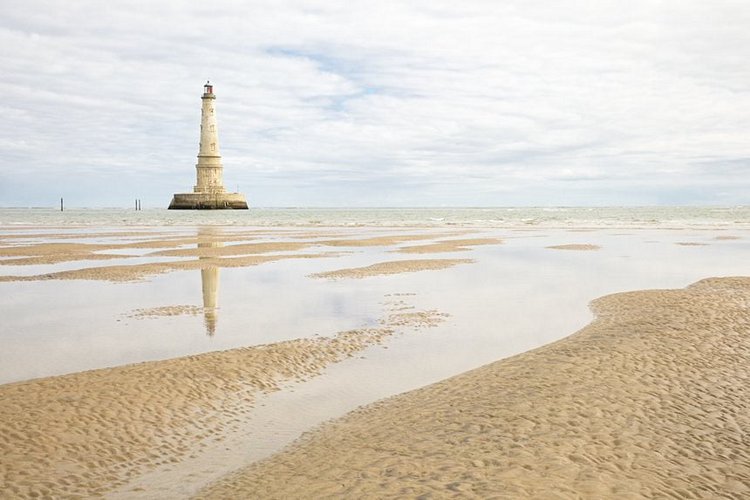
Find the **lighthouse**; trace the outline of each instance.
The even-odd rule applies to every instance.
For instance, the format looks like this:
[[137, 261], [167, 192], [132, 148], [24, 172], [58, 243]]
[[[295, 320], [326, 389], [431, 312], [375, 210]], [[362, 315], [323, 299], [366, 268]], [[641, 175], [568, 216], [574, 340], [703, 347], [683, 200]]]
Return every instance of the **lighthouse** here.
[[213, 85], [207, 81], [201, 98], [202, 102], [200, 138], [198, 161], [196, 165], [196, 183], [192, 193], [175, 193], [168, 209], [247, 209], [248, 207], [245, 196], [240, 193], [227, 193], [223, 184], [223, 165], [219, 149], [218, 132], [215, 104], [216, 97], [213, 91]]

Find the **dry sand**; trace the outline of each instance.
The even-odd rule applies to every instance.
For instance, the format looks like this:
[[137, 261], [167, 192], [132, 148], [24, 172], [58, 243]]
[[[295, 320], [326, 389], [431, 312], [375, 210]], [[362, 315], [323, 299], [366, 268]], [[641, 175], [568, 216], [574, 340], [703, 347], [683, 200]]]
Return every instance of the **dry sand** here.
[[438, 270], [452, 267], [459, 264], [472, 263], [472, 259], [421, 259], [419, 260], [404, 260], [383, 262], [364, 267], [342, 269], [331, 271], [312, 274], [310, 277], [335, 279], [350, 278], [358, 279], [367, 277], [396, 274], [429, 270]]
[[381, 236], [358, 239], [339, 239], [319, 241], [318, 244], [322, 245], [340, 247], [361, 247], [384, 246], [390, 246], [409, 241], [416, 241], [433, 239], [442, 236], [449, 236], [457, 234], [464, 234], [464, 232], [459, 233], [435, 233], [415, 234], [393, 235]]
[[7, 257], [36, 256], [47, 256], [51, 255], [58, 256], [62, 256], [70, 254], [78, 255], [91, 253], [97, 251], [108, 250], [122, 247], [118, 245], [88, 244], [86, 243], [42, 243], [33, 245], [0, 247], [0, 256]]
[[[200, 230], [197, 235], [133, 233], [52, 234], [48, 239], [107, 237], [120, 237], [124, 239], [146, 235], [152, 237], [133, 241], [116, 241], [108, 243], [54, 242], [27, 244], [22, 241], [25, 235], [8, 236], [0, 248], [0, 265], [49, 265], [67, 262], [79, 262], [115, 259], [124, 260], [135, 257], [143, 257], [137, 253], [103, 253], [114, 250], [120, 252], [129, 250], [158, 249], [144, 257], [161, 259], [173, 257], [177, 260], [166, 262], [153, 262], [82, 268], [27, 276], [0, 275], [0, 282], [72, 279], [118, 281], [133, 281], [172, 271], [202, 269], [208, 266], [217, 267], [238, 267], [251, 266], [291, 258], [337, 257], [342, 252], [294, 253], [313, 247], [351, 247], [392, 246], [403, 242], [425, 240], [468, 233], [469, 231], [414, 234], [410, 233], [372, 237], [319, 240], [332, 234], [310, 232], [300, 233], [251, 231], [224, 233], [221, 228], [210, 227]], [[305, 238], [299, 241], [249, 241], [268, 235], [287, 237], [296, 235]], [[461, 240], [481, 245], [486, 240]], [[185, 260], [196, 257], [200, 260]], [[40, 238], [44, 235], [32, 235]]]
[[439, 241], [431, 244], [408, 246], [397, 249], [401, 253], [437, 253], [463, 251], [468, 251], [472, 247], [482, 245], [490, 245], [503, 244], [502, 240], [494, 238], [478, 238], [474, 239], [460, 239]]
[[151, 256], [169, 256], [184, 257], [188, 256], [209, 257], [231, 256], [242, 255], [252, 255], [277, 252], [297, 251], [311, 246], [310, 242], [260, 242], [256, 243], [247, 243], [218, 247], [207, 247], [167, 250], [152, 253]]
[[[83, 236], [87, 238], [109, 238], [113, 237], [120, 238], [148, 237], [159, 236], [169, 236], [169, 233], [153, 231], [122, 231], [102, 232], [88, 231], [84, 234], [79, 232], [47, 233], [19, 233], [15, 231], [39, 230], [38, 226], [16, 226], [12, 227], [3, 227], [4, 234], [0, 234], [0, 241], [6, 240], [17, 241], [15, 240], [34, 239], [50, 240], [61, 239], [79, 239]], [[71, 228], [64, 228], [69, 230]]]
[[750, 278], [707, 279], [683, 290], [642, 291], [607, 296], [592, 303], [597, 319], [573, 336], [543, 347], [360, 409], [303, 437], [297, 446], [233, 475], [203, 491], [199, 498], [444, 498], [449, 497], [492, 498], [736, 498], [750, 498]]
[[[54, 262], [64, 262], [68, 260], [74, 260], [93, 259], [102, 254], [94, 253], [113, 250], [158, 249], [172, 249], [188, 245], [196, 245], [200, 248], [194, 248], [171, 250], [164, 250], [150, 254], [154, 256], [198, 256], [247, 255], [277, 251], [296, 250], [310, 245], [310, 243], [280, 242], [248, 243], [226, 247], [226, 251], [212, 250], [222, 248], [208, 246], [202, 249], [201, 245], [220, 244], [239, 241], [246, 242], [258, 235], [246, 236], [235, 234], [223, 234], [207, 233], [189, 237], [179, 236], [162, 236], [144, 240], [110, 243], [52, 243], [48, 242], [28, 245], [4, 246], [0, 247], [0, 257], [49, 257], [58, 259]], [[119, 254], [113, 254], [120, 258], [127, 258], [131, 255]], [[80, 237], [89, 237], [89, 235], [76, 235]], [[30, 265], [35, 263], [29, 260]]]
[[46, 265], [77, 261], [97, 261], [102, 260], [125, 259], [131, 256], [126, 255], [86, 253], [72, 253], [45, 255], [30, 257], [4, 258], [0, 259], [0, 265], [12, 265], [16, 266], [31, 265]]
[[93, 267], [72, 270], [53, 272], [37, 275], [22, 276], [8, 275], [4, 276], [0, 275], [0, 282], [36, 281], [53, 280], [86, 280], [122, 282], [143, 280], [148, 277], [169, 272], [204, 269], [211, 268], [246, 267], [287, 259], [305, 259], [331, 257], [339, 256], [339, 253], [332, 253], [310, 254], [259, 255], [253, 255], [229, 258], [202, 258], [195, 260], [186, 260], [169, 262]]
[[183, 358], [78, 373], [0, 386], [0, 498], [48, 498], [97, 497], [160, 465], [180, 462], [181, 458], [191, 456], [208, 443], [236, 430], [259, 393], [277, 390], [283, 383], [315, 375], [329, 365], [382, 341], [396, 332], [433, 326], [444, 320], [445, 316], [435, 311], [414, 311], [400, 301], [385, 302], [384, 316], [380, 327], [343, 332], [333, 337], [321, 337], [191, 356]]

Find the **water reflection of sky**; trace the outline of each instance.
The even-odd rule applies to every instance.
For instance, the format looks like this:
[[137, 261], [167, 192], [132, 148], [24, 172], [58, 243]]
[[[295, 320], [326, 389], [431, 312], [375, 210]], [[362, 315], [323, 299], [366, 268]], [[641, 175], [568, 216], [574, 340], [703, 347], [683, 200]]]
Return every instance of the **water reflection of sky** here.
[[[113, 283], [76, 280], [0, 283], [0, 313], [4, 319], [0, 328], [3, 347], [0, 362], [0, 383], [95, 368], [320, 335], [375, 324], [381, 314], [385, 294], [417, 293], [407, 299], [420, 308], [435, 309], [452, 314], [449, 321], [441, 327], [394, 337], [385, 348], [370, 349], [363, 360], [349, 360], [328, 371], [332, 374], [344, 370], [347, 376], [323, 376], [315, 384], [334, 384], [333, 391], [358, 396], [344, 399], [350, 401], [379, 397], [419, 386], [561, 338], [585, 325], [590, 319], [587, 303], [594, 298], [612, 292], [648, 288], [682, 287], [706, 276], [750, 274], [745, 259], [750, 235], [734, 232], [744, 240], [715, 240], [723, 232], [650, 230], [577, 232], [558, 230], [518, 231], [500, 230], [485, 234], [505, 239], [504, 245], [478, 247], [471, 252], [425, 255], [389, 253], [394, 247], [354, 248], [313, 248], [305, 251], [352, 251], [333, 258], [284, 260], [251, 267], [175, 272], [132, 283]], [[473, 258], [478, 262], [439, 271], [335, 281], [308, 278], [310, 273], [367, 265], [385, 260], [448, 257]], [[133, 310], [176, 305], [206, 306], [205, 314], [142, 318], [130, 317]], [[545, 246], [588, 242], [603, 247], [596, 251], [550, 250]], [[49, 271], [50, 266], [28, 266], [27, 272]], [[81, 263], [63, 263], [56, 270], [79, 267]], [[675, 243], [707, 243], [703, 246], [680, 246]], [[110, 265], [107, 260], [86, 265]], [[362, 387], [372, 385], [372, 394]]]
[[[615, 292], [653, 288], [680, 288], [708, 276], [749, 275], [750, 231], [646, 230], [613, 230], [579, 231], [539, 229], [535, 230], [490, 230], [474, 236], [503, 238], [503, 245], [480, 246], [469, 252], [421, 255], [392, 253], [395, 247], [309, 247], [304, 252], [341, 251], [337, 257], [283, 260], [244, 268], [215, 268], [173, 272], [130, 283], [73, 280], [0, 283], [0, 383], [43, 376], [320, 335], [377, 324], [386, 301], [402, 299], [420, 309], [436, 309], [451, 315], [445, 323], [422, 331], [397, 333], [382, 346], [374, 346], [326, 369], [322, 375], [260, 398], [239, 434], [229, 437], [233, 446], [218, 442], [178, 467], [166, 466], [143, 478], [143, 486], [156, 494], [158, 485], [186, 484], [206, 475], [191, 475], [192, 470], [212, 470], [216, 476], [275, 452], [313, 426], [375, 400], [407, 391], [554, 341], [575, 332], [592, 320], [587, 304], [596, 297]], [[391, 260], [421, 258], [473, 258], [477, 262], [437, 271], [341, 280], [312, 279], [309, 274]], [[132, 259], [24, 267], [27, 274], [82, 267], [158, 261], [139, 250]], [[204, 308], [202, 314], [144, 318], [132, 317], [135, 310], [182, 305]], [[594, 244], [602, 247], [595, 251], [552, 250], [545, 247], [565, 244]], [[274, 231], [262, 240], [291, 241], [301, 236]], [[364, 237], [362, 229], [338, 230], [341, 235]], [[737, 240], [715, 240], [726, 235], [742, 236]], [[386, 297], [395, 293], [416, 294], [403, 297]], [[0, 273], [7, 274], [10, 266], [0, 266]], [[232, 233], [215, 227], [214, 234]], [[404, 247], [430, 242], [405, 242]], [[204, 238], [212, 236], [205, 230], [198, 233]], [[196, 230], [180, 236], [196, 237]], [[677, 243], [694, 243], [702, 246], [682, 246]]]
[[[470, 254], [478, 263], [438, 272], [378, 278], [367, 280], [367, 288], [417, 292], [410, 300], [420, 307], [433, 308], [452, 313], [450, 320], [437, 328], [396, 336], [388, 342], [387, 349], [377, 346], [368, 349], [357, 359], [349, 359], [330, 367], [324, 375], [296, 385], [293, 390], [267, 394], [254, 411], [241, 447], [244, 462], [260, 459], [280, 449], [312, 426], [375, 400], [423, 386], [493, 361], [555, 341], [585, 326], [592, 318], [587, 304], [595, 298], [615, 292], [652, 288], [681, 288], [708, 276], [750, 275], [750, 266], [743, 257], [750, 249], [749, 240], [717, 241], [713, 232], [657, 231], [575, 233], [545, 230], [508, 238], [503, 246], [479, 247]], [[546, 245], [592, 243], [603, 247], [597, 251], [571, 251], [546, 249]], [[706, 246], [678, 246], [679, 242], [710, 243]]]

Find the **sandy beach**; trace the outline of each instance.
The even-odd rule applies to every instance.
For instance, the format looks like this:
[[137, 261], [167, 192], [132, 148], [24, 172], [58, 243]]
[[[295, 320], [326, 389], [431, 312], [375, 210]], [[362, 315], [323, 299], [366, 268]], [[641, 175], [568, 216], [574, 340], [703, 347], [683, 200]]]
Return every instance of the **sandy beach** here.
[[[0, 470], [4, 488], [0, 494], [3, 498], [98, 496], [106, 493], [153, 467], [170, 463], [177, 464], [184, 458], [195, 454], [210, 441], [217, 440], [238, 426], [240, 416], [250, 411], [258, 394], [279, 390], [285, 382], [302, 380], [319, 373], [328, 365], [348, 357], [405, 329], [429, 328], [444, 320], [445, 315], [435, 311], [414, 311], [399, 300], [388, 302], [379, 327], [342, 332], [330, 338], [301, 339], [270, 345], [203, 354], [189, 357], [78, 373], [0, 386], [0, 447], [3, 453]], [[146, 311], [139, 314], [164, 314], [160, 311]]]
[[201, 492], [198, 498], [448, 498], [746, 498], [750, 493], [750, 389], [747, 367], [750, 362], [750, 278], [706, 279], [686, 289], [633, 292], [603, 297], [592, 305], [598, 317], [592, 324], [565, 340], [364, 408], [309, 434], [294, 448], [232, 476]]
[[[6, 336], [17, 329], [23, 334], [6, 349], [31, 358], [12, 366], [51, 365], [47, 376], [26, 376], [0, 386], [0, 498], [314, 498], [449, 497], [504, 498], [743, 498], [750, 494], [748, 383], [750, 278], [708, 278], [686, 288], [634, 291], [603, 296], [590, 305], [596, 318], [587, 327], [585, 296], [665, 279], [653, 271], [654, 258], [679, 281], [686, 271], [720, 273], [737, 267], [729, 257], [743, 253], [744, 237], [715, 230], [629, 233], [588, 230], [428, 230], [423, 228], [277, 229], [169, 229], [34, 233], [34, 228], [19, 228], [0, 237], [0, 286], [5, 288]], [[316, 410], [262, 453], [252, 450], [259, 433], [283, 433], [280, 405], [270, 395], [289, 395], [296, 390], [302, 394], [293, 411]], [[272, 427], [253, 429], [253, 419], [266, 404]], [[229, 292], [256, 290], [258, 294], [218, 296], [220, 269]], [[113, 348], [98, 340], [107, 338], [131, 357], [105, 357]], [[250, 325], [250, 334], [232, 339], [239, 325]], [[202, 343], [187, 333], [205, 328]], [[632, 265], [632, 272], [613, 274], [623, 265]], [[56, 341], [63, 332], [72, 339], [68, 344]]]

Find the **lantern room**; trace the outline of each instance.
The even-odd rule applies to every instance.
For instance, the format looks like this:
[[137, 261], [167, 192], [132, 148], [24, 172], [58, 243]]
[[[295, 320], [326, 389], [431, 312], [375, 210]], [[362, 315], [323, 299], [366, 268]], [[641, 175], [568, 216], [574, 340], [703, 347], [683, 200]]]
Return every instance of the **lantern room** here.
[[213, 94], [213, 86], [208, 80], [204, 86], [204, 94]]

